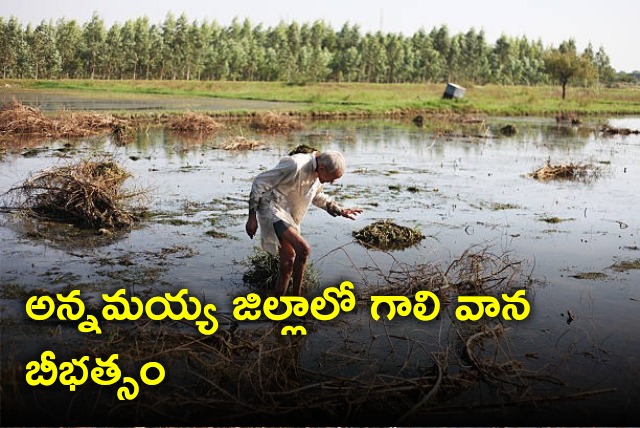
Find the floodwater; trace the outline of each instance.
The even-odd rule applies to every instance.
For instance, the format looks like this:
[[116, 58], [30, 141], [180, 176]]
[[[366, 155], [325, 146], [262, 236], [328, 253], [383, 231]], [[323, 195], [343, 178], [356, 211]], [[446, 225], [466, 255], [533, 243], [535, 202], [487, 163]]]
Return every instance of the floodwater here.
[[[72, 286], [96, 301], [101, 293], [125, 287], [135, 293], [158, 295], [187, 287], [192, 294], [216, 305], [219, 313], [231, 314], [233, 297], [252, 292], [243, 282], [244, 262], [258, 242], [247, 237], [244, 230], [251, 179], [299, 144], [345, 152], [348, 169], [342, 179], [324, 189], [345, 206], [365, 209], [356, 221], [332, 217], [312, 206], [301, 230], [312, 248], [311, 261], [321, 276], [321, 288], [340, 284], [344, 279], [353, 282], [357, 290], [385, 283], [381, 275], [403, 263], [450, 263], [471, 247], [522, 261], [523, 271], [532, 278], [527, 285], [532, 312], [524, 322], [505, 321], [510, 352], [526, 369], [555, 376], [565, 384], [554, 387], [552, 395], [590, 391], [595, 395], [537, 405], [531, 412], [542, 412], [562, 424], [573, 424], [575, 414], [613, 417], [612, 424], [637, 420], [637, 405], [640, 400], [640, 337], [634, 329], [640, 324], [640, 269], [619, 269], [621, 261], [635, 267], [640, 259], [640, 192], [640, 136], [603, 136], [598, 130], [601, 124], [640, 130], [640, 117], [594, 119], [578, 127], [559, 125], [549, 118], [490, 118], [483, 138], [467, 136], [464, 129], [447, 136], [430, 133], [405, 121], [308, 122], [304, 130], [284, 136], [260, 136], [238, 128], [228, 131], [264, 141], [264, 150], [228, 151], [219, 148], [227, 135], [213, 136], [197, 142], [162, 130], [150, 130], [126, 146], [117, 146], [107, 137], [75, 142], [51, 141], [29, 150], [6, 150], [0, 162], [0, 192], [5, 191], [46, 167], [63, 165], [80, 156], [108, 154], [132, 173], [131, 186], [149, 190], [145, 202], [154, 216], [123, 235], [70, 237], [69, 228], [56, 235], [40, 233], [55, 226], [20, 220], [8, 213], [0, 214], [0, 270], [3, 364], [31, 356], [34, 339], [60, 348], [59, 340], [25, 320], [23, 300], [11, 298], [9, 289], [62, 291]], [[308, 334], [301, 359], [311, 365], [331, 366], [328, 350], [344, 350], [346, 342], [391, 372], [408, 360], [415, 367], [432, 363], [425, 352], [407, 351], [403, 340], [371, 338], [385, 335], [420, 338], [437, 349], [447, 337], [442, 323], [374, 322], [364, 308], [339, 327], [321, 324]], [[365, 249], [353, 240], [352, 233], [379, 219], [391, 219], [399, 224], [419, 228], [427, 237], [416, 247], [389, 253]], [[549, 162], [553, 164], [580, 163], [598, 166], [599, 175], [586, 180], [540, 182], [527, 175]], [[453, 406], [488, 397], [481, 387], [452, 400]], [[497, 132], [504, 124], [515, 124], [519, 132], [509, 138]], [[253, 323], [240, 323], [240, 328], [252, 328]], [[309, 297], [322, 290], [307, 290]]]

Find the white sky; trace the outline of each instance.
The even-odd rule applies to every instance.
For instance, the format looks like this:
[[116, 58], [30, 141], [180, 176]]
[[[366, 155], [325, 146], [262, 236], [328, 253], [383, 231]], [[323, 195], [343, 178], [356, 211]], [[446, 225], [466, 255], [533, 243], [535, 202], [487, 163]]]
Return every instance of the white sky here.
[[234, 17], [249, 18], [253, 25], [262, 23], [266, 26], [275, 26], [281, 21], [302, 23], [322, 19], [337, 30], [346, 22], [360, 25], [362, 34], [368, 31], [400, 32], [409, 36], [422, 27], [429, 31], [432, 27], [447, 24], [451, 34], [468, 31], [472, 26], [477, 30], [484, 29], [488, 43], [493, 44], [502, 33], [511, 36], [525, 36], [534, 40], [541, 39], [545, 45], [557, 46], [561, 41], [573, 37], [581, 51], [590, 41], [596, 50], [603, 45], [615, 70], [629, 71], [640, 70], [640, 48], [637, 43], [640, 38], [640, 0], [612, 0], [604, 1], [584, 0], [396, 0], [390, 1], [376, 0], [358, 1], [336, 0], [263, 0], [259, 1], [241, 0], [56, 0], [0, 0], [0, 16], [6, 19], [14, 15], [24, 25], [30, 22], [36, 24], [43, 20], [63, 18], [76, 20], [81, 24], [88, 21], [95, 10], [107, 26], [146, 15], [154, 23], [161, 23], [170, 11], [177, 17], [184, 12], [189, 20], [216, 20], [223, 25], [228, 25]]

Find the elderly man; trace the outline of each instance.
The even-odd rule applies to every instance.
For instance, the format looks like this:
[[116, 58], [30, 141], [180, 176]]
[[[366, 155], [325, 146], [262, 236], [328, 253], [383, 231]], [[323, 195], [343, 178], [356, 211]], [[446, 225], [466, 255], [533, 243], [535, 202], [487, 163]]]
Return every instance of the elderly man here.
[[341, 216], [352, 220], [363, 211], [357, 208], [344, 209], [322, 192], [322, 183], [332, 183], [343, 175], [345, 168], [344, 156], [338, 151], [327, 151], [322, 153], [300, 154], [285, 157], [272, 169], [259, 174], [254, 180], [249, 199], [249, 215], [246, 225], [246, 231], [251, 239], [255, 236], [259, 224], [261, 231], [261, 245], [264, 250], [279, 257], [279, 271], [274, 295], [279, 296], [285, 295], [290, 280], [293, 276], [293, 295], [300, 295], [303, 277], [310, 251], [310, 247], [300, 234], [300, 224], [311, 203], [325, 210], [333, 216]]

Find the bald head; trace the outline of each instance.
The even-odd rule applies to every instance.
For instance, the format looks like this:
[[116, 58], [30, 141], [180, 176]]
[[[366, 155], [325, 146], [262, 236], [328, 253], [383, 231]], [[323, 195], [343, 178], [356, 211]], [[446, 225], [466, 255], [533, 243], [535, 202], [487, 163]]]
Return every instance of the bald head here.
[[340, 175], [345, 172], [346, 166], [344, 157], [341, 152], [335, 151], [327, 151], [320, 154], [318, 158], [318, 162], [322, 164], [328, 173], [334, 174], [335, 173], [340, 173]]
[[343, 156], [340, 152], [334, 151], [327, 151], [317, 155], [317, 168], [316, 170], [318, 178], [321, 183], [331, 183], [339, 178], [343, 175], [345, 168], [345, 161]]

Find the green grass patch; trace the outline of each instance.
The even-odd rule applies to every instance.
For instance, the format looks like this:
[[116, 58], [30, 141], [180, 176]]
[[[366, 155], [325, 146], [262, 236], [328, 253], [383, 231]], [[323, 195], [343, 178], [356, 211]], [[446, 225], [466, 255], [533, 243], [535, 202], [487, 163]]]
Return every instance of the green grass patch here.
[[583, 88], [569, 87], [567, 99], [562, 100], [560, 86], [508, 86], [492, 85], [467, 87], [464, 99], [442, 100], [445, 84], [384, 84], [362, 83], [308, 83], [304, 85], [288, 85], [282, 82], [188, 81], [104, 80], [64, 80], [0, 80], [2, 84], [8, 83], [13, 87], [41, 90], [70, 90], [86, 92], [103, 92], [133, 95], [146, 95], [219, 98], [286, 102], [301, 104], [293, 110], [303, 113], [336, 113], [393, 115], [412, 111], [464, 113], [482, 113], [492, 115], [552, 115], [568, 111], [583, 115], [608, 114], [640, 114], [640, 87], [614, 88]]

